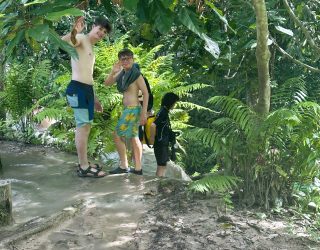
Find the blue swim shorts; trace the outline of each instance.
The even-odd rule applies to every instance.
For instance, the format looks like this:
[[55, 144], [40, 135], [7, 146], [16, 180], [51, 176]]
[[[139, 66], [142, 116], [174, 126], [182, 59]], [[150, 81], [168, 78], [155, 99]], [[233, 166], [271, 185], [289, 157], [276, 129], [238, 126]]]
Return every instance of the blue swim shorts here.
[[121, 116], [116, 126], [116, 132], [118, 136], [127, 138], [131, 138], [138, 137], [138, 130], [140, 122], [140, 120], [141, 106], [126, 106], [123, 111]]
[[66, 92], [67, 100], [71, 108], [72, 107], [73, 108], [76, 125], [77, 127], [81, 127], [85, 125], [90, 124], [93, 122], [94, 110], [94, 95], [93, 86], [88, 84], [83, 83], [73, 80], [71, 80], [71, 81], [67, 87]]

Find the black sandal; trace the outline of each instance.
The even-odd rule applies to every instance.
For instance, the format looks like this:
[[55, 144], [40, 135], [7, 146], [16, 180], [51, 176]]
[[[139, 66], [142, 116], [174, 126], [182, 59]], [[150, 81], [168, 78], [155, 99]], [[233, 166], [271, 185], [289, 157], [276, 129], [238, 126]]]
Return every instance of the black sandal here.
[[[87, 177], [100, 178], [106, 176], [106, 174], [102, 175], [99, 175], [100, 171], [101, 173], [101, 169], [99, 170], [96, 168], [94, 168], [90, 166], [86, 169], [85, 170], [79, 167], [78, 171], [77, 172], [78, 176], [81, 177]], [[97, 170], [95, 171], [91, 170], [93, 169]]]
[[[100, 171], [102, 170], [102, 166], [98, 165], [100, 164], [95, 163], [93, 164], [95, 167], [90, 166], [91, 164], [92, 163], [88, 162], [89, 166], [97, 170]], [[77, 167], [77, 173], [79, 171], [81, 167], [80, 168], [80, 164], [78, 164]]]
[[[101, 171], [102, 170], [102, 166], [100, 166], [100, 165], [96, 163], [92, 164], [96, 166], [94, 168]], [[90, 161], [89, 163], [88, 161], [89, 167], [91, 165]]]

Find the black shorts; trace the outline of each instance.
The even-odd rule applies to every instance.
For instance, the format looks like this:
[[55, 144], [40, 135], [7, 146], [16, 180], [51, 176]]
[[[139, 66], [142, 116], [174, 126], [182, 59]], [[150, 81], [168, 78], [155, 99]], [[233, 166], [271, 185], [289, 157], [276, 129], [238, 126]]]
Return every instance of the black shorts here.
[[154, 152], [158, 167], [159, 166], [166, 166], [168, 161], [169, 161], [169, 146], [165, 146], [165, 145], [163, 146], [155, 146], [154, 148]]

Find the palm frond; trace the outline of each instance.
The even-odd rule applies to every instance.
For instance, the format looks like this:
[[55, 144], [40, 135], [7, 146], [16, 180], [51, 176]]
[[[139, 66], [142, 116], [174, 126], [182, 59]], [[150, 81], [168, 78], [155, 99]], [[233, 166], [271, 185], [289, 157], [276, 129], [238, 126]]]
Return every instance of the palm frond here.
[[260, 117], [247, 105], [242, 103], [240, 100], [226, 96], [216, 96], [209, 99], [208, 102], [215, 105], [217, 109], [224, 113], [226, 116], [232, 118], [247, 135], [250, 135], [257, 126], [260, 120]]
[[219, 152], [220, 152], [222, 148], [224, 143], [223, 138], [224, 138], [223, 135], [220, 134], [220, 131], [214, 131], [213, 129], [205, 128], [194, 128], [185, 133], [185, 137], [190, 139], [199, 141], [200, 140], [202, 141], [204, 145], [208, 146], [214, 149], [214, 151]]
[[152, 64], [155, 60], [156, 62], [155, 57], [156, 53], [164, 46], [160, 44], [160, 45], [157, 46], [153, 48], [144, 55], [143, 56], [140, 60], [139, 63], [142, 67], [143, 68], [148, 68], [150, 64]]
[[178, 108], [180, 107], [184, 109], [189, 111], [194, 109], [198, 110], [202, 110], [207, 111], [211, 113], [218, 113], [206, 107], [196, 104], [189, 102], [179, 101], [176, 106]]
[[44, 60], [37, 64], [32, 72], [32, 77], [31, 75], [32, 82], [35, 86], [36, 85], [42, 86], [47, 84], [51, 73], [51, 62], [48, 60]]
[[296, 77], [286, 80], [279, 88], [275, 90], [271, 100], [272, 105], [276, 107], [289, 107], [296, 103], [302, 102], [307, 100], [308, 94], [308, 93], [305, 81], [302, 77]]
[[[63, 118], [61, 117], [66, 117], [68, 114], [65, 109], [57, 108], [45, 108], [34, 116], [34, 119], [38, 122], [40, 122], [46, 118], [57, 120], [61, 120]], [[69, 117], [70, 118], [72, 118], [72, 112], [70, 112]]]
[[229, 176], [216, 174], [212, 174], [212, 175], [205, 176], [205, 177], [199, 180], [192, 182], [189, 187], [191, 191], [203, 193], [219, 192], [223, 192], [231, 190], [237, 187], [237, 183], [241, 180], [238, 178], [233, 176]]

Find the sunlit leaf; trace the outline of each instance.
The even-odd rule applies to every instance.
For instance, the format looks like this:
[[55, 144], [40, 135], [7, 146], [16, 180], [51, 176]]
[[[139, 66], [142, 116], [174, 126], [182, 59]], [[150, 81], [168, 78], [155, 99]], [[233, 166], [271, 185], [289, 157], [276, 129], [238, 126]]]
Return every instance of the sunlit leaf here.
[[49, 0], [36, 0], [34, 1], [29, 3], [25, 3], [24, 6], [30, 6], [31, 5], [44, 3], [48, 1]]
[[68, 9], [61, 11], [50, 13], [47, 14], [45, 18], [48, 20], [53, 21], [58, 21], [63, 16], [83, 16], [83, 12], [80, 10], [76, 8], [72, 8]]
[[292, 30], [284, 28], [280, 26], [275, 26], [276, 29], [282, 33], [286, 34], [290, 36], [293, 36], [294, 35]]
[[220, 54], [220, 51], [218, 43], [214, 41], [209, 37], [205, 34], [203, 33], [201, 36], [201, 37], [205, 42], [205, 49], [216, 58], [218, 58]]

